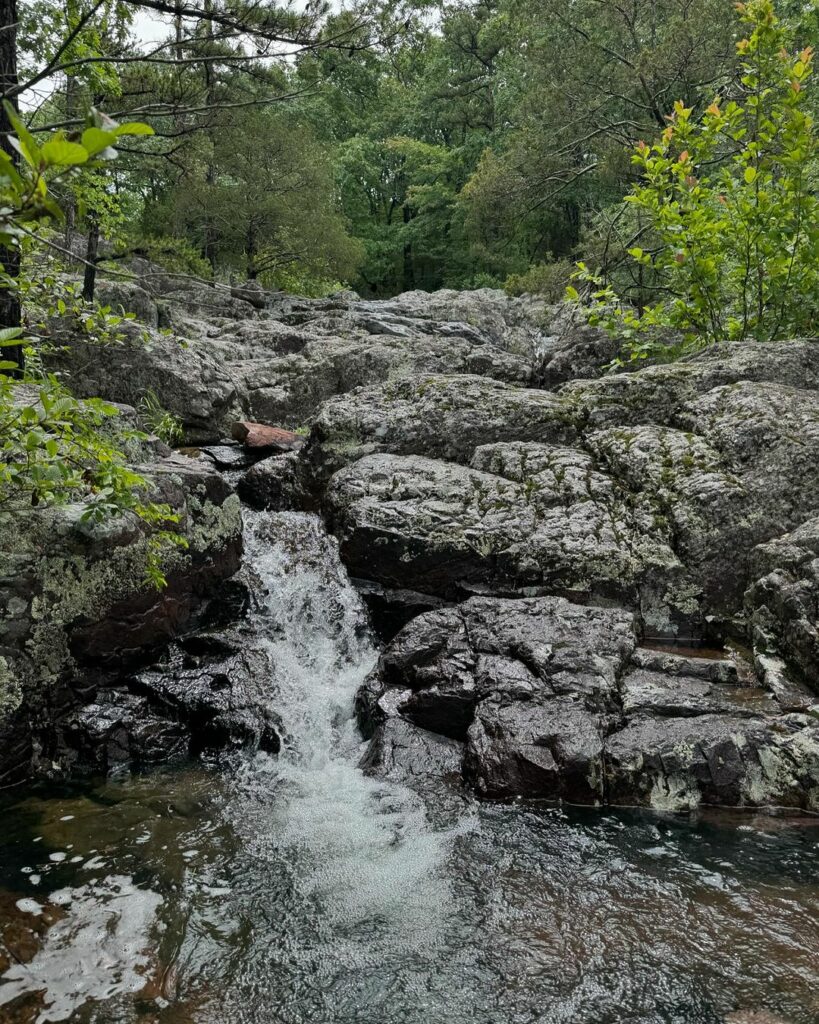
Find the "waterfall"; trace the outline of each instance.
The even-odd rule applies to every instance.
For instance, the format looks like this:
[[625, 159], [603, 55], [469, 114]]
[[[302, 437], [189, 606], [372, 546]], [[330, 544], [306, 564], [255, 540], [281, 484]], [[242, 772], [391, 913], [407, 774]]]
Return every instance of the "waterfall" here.
[[312, 906], [316, 934], [324, 935], [337, 955], [344, 941], [371, 943], [373, 935], [360, 927], [368, 922], [386, 930], [392, 949], [429, 948], [446, 919], [449, 891], [442, 871], [456, 830], [432, 828], [422, 798], [402, 785], [366, 776], [358, 766], [364, 749], [354, 716], [355, 693], [378, 660], [361, 599], [347, 577], [334, 540], [328, 536], [319, 518], [305, 513], [246, 513], [245, 530], [247, 577], [251, 590], [251, 631], [266, 652], [271, 677], [270, 702], [282, 724], [282, 749], [276, 758], [260, 754], [244, 762], [239, 781], [244, 798], [236, 822], [256, 856], [287, 864], [294, 901]]

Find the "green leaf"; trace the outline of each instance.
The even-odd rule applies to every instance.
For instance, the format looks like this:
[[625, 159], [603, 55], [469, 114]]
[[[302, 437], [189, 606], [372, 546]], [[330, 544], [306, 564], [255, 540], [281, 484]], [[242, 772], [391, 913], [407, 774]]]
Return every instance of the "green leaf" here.
[[747, 184], [753, 184], [756, 179], [757, 175], [756, 169], [752, 166], [747, 166], [744, 172], [744, 179]]
[[130, 135], [131, 136], [149, 136], [154, 134], [154, 129], [147, 124], [136, 122], [130, 122], [117, 126], [113, 131], [116, 136]]
[[[89, 156], [104, 155], [106, 150], [111, 148], [117, 137], [115, 132], [111, 131], [105, 131], [96, 127], [90, 127], [83, 131], [81, 139], [82, 145], [87, 151]], [[116, 150], [111, 150], [114, 155]]]
[[52, 138], [42, 146], [41, 155], [43, 162], [50, 166], [63, 166], [68, 167], [81, 165], [88, 161], [89, 155], [85, 147], [77, 143], [70, 142], [63, 138]]

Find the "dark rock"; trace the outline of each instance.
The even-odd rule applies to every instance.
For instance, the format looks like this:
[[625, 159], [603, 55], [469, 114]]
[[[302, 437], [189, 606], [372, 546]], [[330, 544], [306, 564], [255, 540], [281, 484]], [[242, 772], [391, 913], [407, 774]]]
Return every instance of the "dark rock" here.
[[318, 502], [311, 490], [312, 479], [297, 452], [282, 455], [264, 458], [243, 474], [237, 485], [237, 491], [242, 501], [256, 510], [313, 510]]
[[580, 700], [562, 695], [544, 703], [518, 702], [508, 705], [492, 700], [482, 701], [469, 732], [465, 764], [465, 775], [483, 795], [494, 797], [526, 796], [584, 804], [603, 802], [603, 720]]
[[189, 755], [190, 735], [184, 725], [154, 712], [147, 701], [127, 691], [102, 689], [98, 692], [93, 702], [72, 713], [63, 725], [63, 751], [71, 752], [62, 759], [70, 762], [70, 766], [101, 774], [123, 767], [142, 769], [183, 760]]
[[[260, 459], [268, 457], [268, 453], [264, 451], [258, 451], [238, 443], [231, 443], [225, 442], [218, 445], [203, 445], [196, 449], [191, 450], [192, 454], [200, 455], [208, 459], [220, 470], [235, 470], [246, 469], [256, 464]], [[182, 452], [187, 454], [186, 449]]]
[[[819, 716], [782, 713], [789, 709], [767, 689], [752, 684], [749, 668], [739, 659], [702, 658], [636, 647], [632, 617], [622, 610], [578, 606], [557, 598], [510, 600], [484, 598], [423, 614], [408, 624], [385, 650], [376, 669], [358, 695], [357, 709], [364, 733], [372, 738], [372, 771], [386, 763], [393, 731], [401, 738], [407, 724], [465, 744], [463, 777], [482, 795], [493, 797], [523, 796], [582, 803], [645, 805], [665, 810], [686, 810], [705, 804], [740, 806], [780, 806], [819, 811]], [[422, 747], [406, 741], [391, 769], [409, 778], [422, 770], [411, 759], [425, 756]]]
[[463, 757], [463, 744], [424, 730], [398, 718], [386, 723], [368, 749], [361, 766], [365, 771], [385, 777], [395, 777], [402, 781], [411, 780], [415, 781], [433, 779], [455, 782], [460, 782]]
[[384, 643], [391, 641], [399, 631], [413, 619], [423, 613], [443, 606], [444, 602], [440, 599], [415, 591], [399, 588], [389, 588], [368, 580], [353, 579], [352, 582], [362, 597], [368, 610], [371, 624], [377, 638]]
[[188, 542], [187, 548], [169, 550], [165, 560], [166, 588], [158, 590], [145, 579], [150, 530], [128, 515], [99, 524], [82, 521], [83, 505], [36, 509], [14, 516], [14, 530], [0, 530], [0, 728], [8, 743], [0, 756], [0, 771], [25, 776], [35, 760], [52, 769], [55, 721], [78, 704], [86, 703], [87, 674], [139, 661], [201, 618], [223, 583], [238, 569], [242, 547], [241, 518], [239, 501], [221, 475], [204, 462], [176, 455], [135, 468], [154, 482], [156, 500], [169, 504], [180, 516], [176, 529]]
[[[582, 774], [599, 779], [599, 752], [602, 724], [615, 699], [617, 679], [635, 646], [632, 617], [622, 611], [580, 607], [558, 598], [511, 601], [474, 598], [461, 605], [425, 613], [408, 624], [384, 651], [376, 673], [359, 694], [357, 709], [364, 733], [378, 738], [388, 724], [398, 719], [457, 741], [467, 740], [466, 774], [483, 793], [499, 795], [525, 794], [580, 799]], [[597, 780], [582, 790], [590, 800], [599, 788]], [[582, 747], [589, 755], [584, 769]], [[565, 742], [556, 740], [558, 731], [563, 733]], [[537, 794], [526, 787], [537, 785]]]

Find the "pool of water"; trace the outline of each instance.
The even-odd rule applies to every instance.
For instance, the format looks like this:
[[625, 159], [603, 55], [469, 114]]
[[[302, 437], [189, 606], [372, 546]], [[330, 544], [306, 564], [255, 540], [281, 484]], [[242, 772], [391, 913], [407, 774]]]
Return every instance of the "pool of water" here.
[[357, 768], [362, 746], [352, 716], [353, 695], [377, 657], [356, 595], [318, 521], [307, 516], [260, 514], [247, 521], [249, 579], [253, 590], [252, 640], [268, 657], [271, 705], [281, 717], [284, 748], [276, 759], [262, 754], [7, 796], [0, 809], [0, 1024], [61, 1021], [89, 1024], [536, 1024], [815, 1024], [819, 1019], [819, 821], [717, 814], [686, 817], [479, 803], [458, 791], [433, 787], [422, 792], [368, 777]]
[[0, 1021], [126, 1022], [436, 1024], [538, 1022], [713, 1022], [742, 1019], [741, 1010], [801, 1024], [819, 1021], [819, 829], [816, 822], [718, 815], [690, 819], [635, 812], [565, 811], [521, 805], [471, 805], [449, 798], [429, 810], [373, 783], [359, 793], [360, 809], [342, 804], [292, 822], [278, 793], [276, 763], [261, 756], [220, 768], [199, 767], [99, 782], [59, 793], [31, 793], [4, 810], [0, 850]]

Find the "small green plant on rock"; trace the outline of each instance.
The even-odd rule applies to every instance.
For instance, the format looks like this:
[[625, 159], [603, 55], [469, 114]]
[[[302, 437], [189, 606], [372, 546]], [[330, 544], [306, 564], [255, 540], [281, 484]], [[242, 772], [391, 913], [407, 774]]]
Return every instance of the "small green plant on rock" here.
[[153, 389], [148, 389], [139, 404], [140, 417], [146, 429], [170, 446], [178, 445], [183, 436], [183, 429], [181, 420], [165, 409]]
[[[751, 32], [736, 45], [741, 58], [741, 88], [737, 98], [716, 98], [698, 120], [692, 108], [678, 101], [658, 142], [640, 142], [632, 159], [642, 177], [625, 201], [637, 208], [648, 227], [646, 247], [630, 248], [629, 255], [641, 268], [657, 301], [638, 309], [629, 306], [600, 275], [581, 262], [575, 275], [592, 299], [589, 320], [626, 339], [622, 359], [667, 358], [713, 343], [750, 339], [765, 341], [815, 334], [819, 320], [819, 199], [817, 195], [817, 138], [814, 123], [805, 103], [806, 87], [812, 74], [813, 51], [788, 52], [786, 33], [776, 17], [772, 0], [751, 0], [735, 5], [740, 18]], [[571, 285], [566, 296], [580, 305], [579, 290]], [[669, 330], [681, 339], [677, 345], [667, 343]]]

